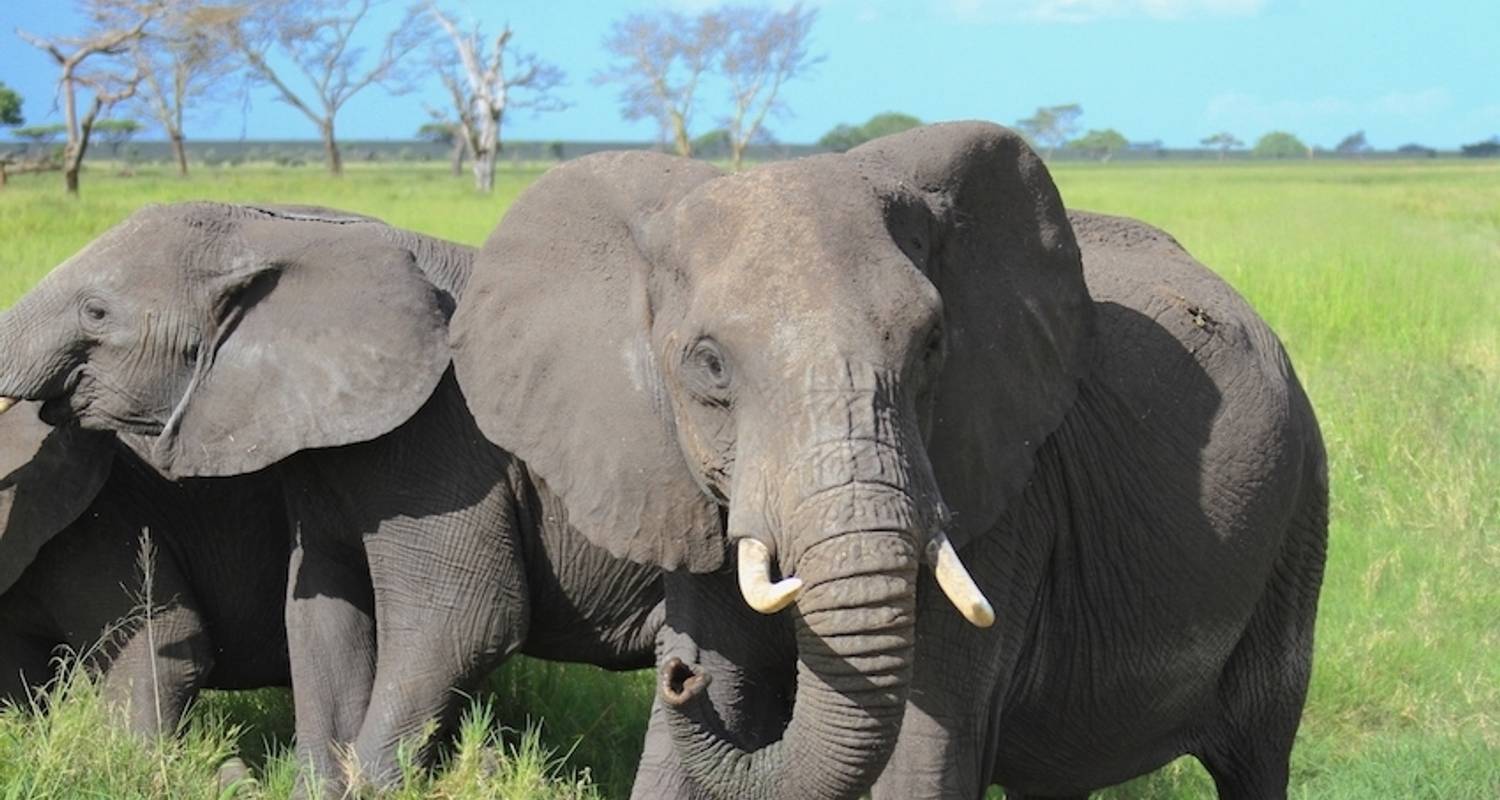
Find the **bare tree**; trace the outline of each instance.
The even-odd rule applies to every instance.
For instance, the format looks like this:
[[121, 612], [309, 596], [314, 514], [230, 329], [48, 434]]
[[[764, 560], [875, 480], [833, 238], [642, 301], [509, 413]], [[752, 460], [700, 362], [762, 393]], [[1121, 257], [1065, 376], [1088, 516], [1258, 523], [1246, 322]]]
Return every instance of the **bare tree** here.
[[[212, 27], [243, 60], [253, 79], [275, 88], [281, 100], [301, 112], [318, 127], [324, 145], [328, 168], [333, 175], [342, 174], [342, 160], [336, 139], [335, 124], [338, 112], [354, 95], [377, 83], [395, 94], [410, 89], [406, 75], [400, 71], [401, 61], [431, 36], [420, 7], [413, 6], [383, 40], [382, 46], [372, 59], [366, 59], [363, 48], [352, 45], [355, 33], [368, 17], [374, 0], [259, 0], [253, 3], [217, 9]], [[273, 50], [278, 51], [303, 75], [313, 92], [300, 95], [271, 64]]]
[[[59, 67], [59, 97], [64, 110], [66, 140], [63, 163], [65, 186], [69, 194], [78, 195], [79, 174], [93, 128], [101, 113], [134, 95], [142, 79], [140, 72], [119, 63], [118, 57], [126, 53], [131, 43], [142, 37], [148, 26], [163, 13], [162, 4], [156, 0], [94, 0], [85, 6], [93, 30], [83, 36], [47, 39], [22, 31], [16, 31], [23, 40], [47, 53]], [[78, 96], [80, 88], [89, 94], [87, 109], [79, 115]]]
[[665, 137], [670, 136], [679, 155], [692, 156], [692, 136], [690, 132], [696, 92], [703, 77], [721, 56], [727, 43], [728, 31], [720, 14], [710, 9], [692, 18], [674, 11], [633, 13], [615, 22], [603, 45], [615, 62], [593, 78], [597, 84], [615, 83], [621, 85], [622, 114], [626, 120], [655, 119]]
[[211, 34], [212, 23], [225, 17], [222, 10], [202, 7], [197, 0], [166, 0], [165, 11], [159, 24], [132, 44], [131, 55], [143, 79], [134, 103], [159, 126], [167, 137], [178, 166], [179, 175], [186, 176], [189, 171], [185, 146], [184, 117], [188, 106], [219, 93], [235, 66], [229, 52]]
[[720, 63], [720, 70], [730, 86], [731, 112], [724, 122], [728, 134], [733, 169], [740, 169], [745, 149], [761, 132], [767, 115], [784, 112], [784, 105], [777, 100], [781, 86], [821, 61], [821, 57], [810, 55], [808, 38], [817, 13], [815, 9], [807, 9], [799, 2], [781, 11], [753, 6], [726, 6], [718, 12], [723, 25], [729, 32]]
[[532, 53], [509, 50], [513, 32], [507, 24], [488, 47], [477, 22], [467, 31], [461, 30], [452, 18], [430, 3], [429, 12], [448, 36], [462, 72], [452, 68], [439, 69], [439, 74], [450, 95], [468, 151], [473, 154], [473, 171], [477, 191], [488, 192], [493, 190], [496, 159], [501, 147], [500, 137], [504, 115], [509, 108], [530, 108], [536, 110], [560, 110], [564, 105], [548, 93], [563, 81], [563, 73], [558, 67], [542, 60]]

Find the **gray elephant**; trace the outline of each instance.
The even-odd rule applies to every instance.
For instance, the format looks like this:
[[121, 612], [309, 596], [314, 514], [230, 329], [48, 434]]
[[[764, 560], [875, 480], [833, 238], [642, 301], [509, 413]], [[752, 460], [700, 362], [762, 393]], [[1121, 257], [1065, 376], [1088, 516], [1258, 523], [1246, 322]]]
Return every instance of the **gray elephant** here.
[[283, 519], [292, 536], [284, 611], [300, 760], [333, 791], [343, 781], [342, 746], [350, 746], [359, 779], [378, 785], [396, 780], [396, 748], [433, 720], [451, 723], [465, 690], [513, 651], [622, 669], [650, 664], [662, 592], [658, 571], [614, 559], [576, 534], [545, 484], [479, 434], [451, 375], [446, 322], [467, 278], [474, 249], [391, 228], [369, 218], [318, 209], [192, 203], [142, 209], [48, 275], [0, 318], [0, 396], [40, 401], [49, 423], [111, 433], [168, 479], [242, 479], [268, 469], [284, 499]]
[[666, 567], [666, 624], [658, 646], [659, 690], [635, 795], [752, 798], [881, 798], [979, 797], [992, 782], [1027, 796], [1081, 795], [1191, 753], [1203, 760], [1226, 798], [1282, 796], [1307, 681], [1326, 533], [1326, 471], [1317, 421], [1276, 337], [1239, 297], [1162, 233], [1133, 221], [1080, 215], [1071, 226], [1045, 165], [1015, 134], [991, 124], [958, 123], [916, 129], [850, 150], [725, 174], [706, 164], [642, 152], [591, 156], [557, 167], [522, 194], [485, 245], [453, 324], [456, 373], [483, 432], [549, 481], [580, 530], [616, 554]]
[[[130, 730], [152, 735], [173, 733], [199, 688], [240, 689], [290, 685], [283, 612], [289, 538], [278, 487], [264, 474], [231, 480], [166, 481], [107, 434], [46, 425], [37, 418], [38, 404], [26, 403], [0, 417], [0, 669], [0, 700], [25, 704], [36, 689], [57, 678], [59, 648], [68, 648], [101, 674], [106, 697], [125, 706]], [[149, 533], [150, 595], [140, 563]]]

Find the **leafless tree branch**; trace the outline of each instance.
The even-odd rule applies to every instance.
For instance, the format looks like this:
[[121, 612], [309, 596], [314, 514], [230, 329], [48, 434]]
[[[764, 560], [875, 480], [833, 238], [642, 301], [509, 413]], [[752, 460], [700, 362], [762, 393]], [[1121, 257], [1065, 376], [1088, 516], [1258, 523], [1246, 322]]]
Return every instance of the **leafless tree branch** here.
[[[427, 9], [440, 28], [446, 33], [451, 46], [433, 54], [433, 61], [450, 96], [469, 150], [473, 153], [476, 188], [485, 192], [493, 190], [495, 163], [501, 146], [500, 135], [504, 115], [510, 108], [528, 108], [538, 111], [558, 110], [564, 107], [563, 103], [550, 93], [564, 78], [562, 70], [531, 53], [518, 53], [511, 49], [513, 30], [507, 24], [487, 47], [478, 24], [466, 31], [434, 3], [429, 3]], [[456, 53], [460, 70], [450, 66]], [[507, 53], [512, 69], [507, 71]]]

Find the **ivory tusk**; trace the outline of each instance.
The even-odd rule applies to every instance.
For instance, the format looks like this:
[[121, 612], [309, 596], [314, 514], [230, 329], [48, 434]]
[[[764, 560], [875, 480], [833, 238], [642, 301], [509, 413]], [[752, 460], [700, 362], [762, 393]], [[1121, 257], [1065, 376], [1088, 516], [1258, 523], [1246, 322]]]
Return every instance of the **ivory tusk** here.
[[927, 545], [927, 559], [943, 592], [964, 617], [975, 626], [983, 628], [991, 627], [995, 620], [994, 610], [962, 563], [946, 533], [938, 532]]
[[8, 397], [0, 397], [0, 414], [3, 414], [8, 411], [19, 402], [17, 399]]
[[764, 614], [774, 614], [791, 604], [801, 593], [804, 584], [800, 578], [792, 577], [776, 582], [770, 580], [770, 552], [764, 544], [753, 538], [739, 539], [738, 550], [738, 583], [743, 596], [750, 608]]

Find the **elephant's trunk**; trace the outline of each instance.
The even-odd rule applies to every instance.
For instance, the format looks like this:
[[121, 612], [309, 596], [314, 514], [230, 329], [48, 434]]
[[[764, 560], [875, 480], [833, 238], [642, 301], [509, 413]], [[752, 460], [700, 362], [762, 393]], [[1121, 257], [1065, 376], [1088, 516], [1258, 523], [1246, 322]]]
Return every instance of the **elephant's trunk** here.
[[673, 739], [685, 766], [712, 796], [722, 798], [854, 798], [867, 789], [887, 762], [901, 724], [911, 671], [917, 554], [911, 531], [858, 530], [828, 538], [804, 553], [798, 564], [805, 589], [796, 602], [796, 635], [799, 658], [794, 713], [781, 740], [752, 753], [739, 748], [709, 721], [704, 679], [675, 658], [663, 665], [661, 678]]
[[74, 364], [73, 349], [66, 339], [66, 303], [60, 301], [57, 291], [45, 281], [0, 315], [0, 398], [13, 401], [51, 399], [64, 393], [67, 379]]

